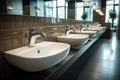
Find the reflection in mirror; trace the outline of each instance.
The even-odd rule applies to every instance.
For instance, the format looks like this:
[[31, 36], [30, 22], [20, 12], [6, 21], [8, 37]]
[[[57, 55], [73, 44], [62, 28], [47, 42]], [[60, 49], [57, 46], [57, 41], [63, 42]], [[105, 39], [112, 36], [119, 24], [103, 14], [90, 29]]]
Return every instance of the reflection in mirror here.
[[0, 7], [0, 11], [1, 9], [0, 13], [10, 14], [21, 15], [36, 16], [43, 17], [56, 18], [67, 19], [68, 15], [67, 13], [68, 11], [68, 2], [65, 0], [2, 0], [0, 4], [4, 6]]
[[52, 1], [45, 1], [45, 6], [44, 4], [45, 12], [45, 17], [59, 18], [66, 19], [67, 19], [67, 14], [68, 6], [68, 2], [65, 1], [67, 0], [56, 0]]
[[42, 0], [30, 0], [30, 16], [37, 16], [44, 17], [44, 1]]
[[22, 0], [6, 0], [7, 8], [6, 6], [7, 10], [7, 13], [10, 14], [14, 14], [23, 15], [22, 11], [23, 13], [22, 8]]

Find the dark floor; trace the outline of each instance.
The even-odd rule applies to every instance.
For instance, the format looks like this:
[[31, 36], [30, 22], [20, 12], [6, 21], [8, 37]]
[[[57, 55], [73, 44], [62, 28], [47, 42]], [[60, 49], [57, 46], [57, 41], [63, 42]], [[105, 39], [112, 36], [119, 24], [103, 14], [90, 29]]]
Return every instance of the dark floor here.
[[[85, 56], [84, 56], [80, 59], [74, 64], [73, 65], [73, 66], [69, 68], [59, 80], [120, 80], [120, 42], [118, 42], [116, 38], [116, 34], [114, 32], [113, 35], [111, 39], [110, 40], [102, 39], [98, 40], [92, 47], [87, 50], [89, 51], [87, 51]], [[89, 54], [91, 55], [88, 55]], [[81, 61], [82, 60], [84, 61]]]

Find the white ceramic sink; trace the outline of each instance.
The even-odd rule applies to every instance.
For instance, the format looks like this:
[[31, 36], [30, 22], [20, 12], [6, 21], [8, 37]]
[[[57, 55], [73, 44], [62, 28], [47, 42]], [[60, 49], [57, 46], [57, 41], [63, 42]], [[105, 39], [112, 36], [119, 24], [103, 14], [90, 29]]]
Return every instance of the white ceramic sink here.
[[87, 34], [91, 37], [95, 37], [97, 35], [97, 31], [81, 31], [81, 33], [83, 33]]
[[104, 27], [91, 27], [86, 30], [95, 31], [100, 31], [106, 28]]
[[89, 35], [90, 38], [95, 37], [97, 35], [97, 31], [76, 31], [71, 33], [78, 34], [85, 34]]
[[65, 58], [68, 54], [70, 49], [70, 45], [65, 43], [55, 42], [44, 41], [36, 44], [35, 45], [34, 47], [27, 47], [29, 46], [22, 47], [15, 49], [7, 51], [5, 51], [5, 54], [4, 54], [7, 61], [13, 65], [23, 70], [31, 72], [40, 71], [48, 68], [58, 63]]
[[71, 45], [72, 46], [80, 46], [86, 43], [89, 39], [89, 35], [83, 34], [68, 34], [70, 35], [65, 35], [59, 36], [57, 37], [57, 41], [67, 43]]

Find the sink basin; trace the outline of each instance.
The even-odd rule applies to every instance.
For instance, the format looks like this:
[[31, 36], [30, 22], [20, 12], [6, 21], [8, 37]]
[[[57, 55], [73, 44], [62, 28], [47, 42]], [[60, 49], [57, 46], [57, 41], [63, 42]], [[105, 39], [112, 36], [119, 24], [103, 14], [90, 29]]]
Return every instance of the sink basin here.
[[80, 46], [86, 43], [89, 39], [89, 35], [83, 34], [68, 34], [70, 35], [65, 35], [59, 36], [57, 37], [57, 41], [67, 43], [71, 45], [72, 46]]
[[47, 37], [56, 37], [59, 36], [64, 34], [62, 33], [58, 33], [56, 32], [52, 34], [47, 34]]
[[94, 31], [100, 31], [106, 28], [104, 27], [90, 27], [92, 28], [88, 28], [87, 30]]
[[72, 32], [70, 33], [79, 34], [85, 34], [89, 35], [90, 38], [95, 37], [97, 35], [97, 31], [74, 31], [76, 32]]
[[40, 71], [48, 68], [58, 63], [65, 58], [68, 54], [70, 49], [70, 45], [65, 43], [55, 42], [44, 41], [36, 44], [35, 45], [34, 47], [30, 47], [26, 46], [11, 50], [7, 51], [5, 51], [5, 54], [4, 54], [7, 61], [13, 65], [21, 69], [26, 71], [33, 72]]

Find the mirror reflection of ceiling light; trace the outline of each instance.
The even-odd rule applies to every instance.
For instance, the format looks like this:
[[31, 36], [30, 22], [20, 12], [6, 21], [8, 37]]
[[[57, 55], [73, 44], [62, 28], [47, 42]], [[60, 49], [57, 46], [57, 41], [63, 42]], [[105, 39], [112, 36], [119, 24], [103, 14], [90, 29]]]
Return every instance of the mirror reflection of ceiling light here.
[[95, 9], [94, 10], [98, 8], [99, 7], [95, 4], [97, 3], [93, 3], [91, 6], [91, 8]]
[[12, 9], [10, 10], [14, 9], [13, 5], [11, 4], [10, 3], [7, 7], [7, 9]]
[[99, 9], [95, 9], [95, 11], [98, 13], [102, 11], [98, 8]]
[[95, 4], [97, 3], [93, 3], [91, 6], [91, 8], [93, 8], [99, 15], [103, 16], [104, 14], [100, 8]]
[[102, 12], [97, 13], [100, 14], [102, 16], [105, 14], [101, 11]]
[[23, 13], [23, 9], [21, 9], [20, 12]]
[[40, 12], [40, 8], [36, 7], [35, 6], [35, 11], [38, 12]]
[[9, 0], [7, 7], [7, 9], [11, 9], [10, 10], [14, 9], [14, 5], [13, 7], [11, 0]]

